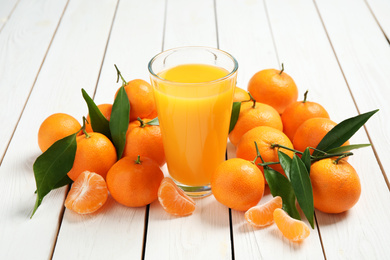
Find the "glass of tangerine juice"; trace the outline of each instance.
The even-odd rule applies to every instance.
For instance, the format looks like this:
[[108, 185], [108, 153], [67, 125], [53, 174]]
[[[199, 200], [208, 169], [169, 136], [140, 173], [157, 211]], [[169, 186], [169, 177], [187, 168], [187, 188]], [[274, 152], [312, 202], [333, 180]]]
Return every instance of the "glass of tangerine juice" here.
[[211, 194], [210, 179], [217, 166], [225, 160], [226, 147], [231, 114], [234, 90], [236, 83], [238, 64], [233, 56], [221, 50], [207, 47], [181, 47], [162, 52], [151, 59], [148, 66], [152, 83], [163, 140], [164, 148], [169, 174], [179, 187], [189, 195], [195, 197], [201, 197]]

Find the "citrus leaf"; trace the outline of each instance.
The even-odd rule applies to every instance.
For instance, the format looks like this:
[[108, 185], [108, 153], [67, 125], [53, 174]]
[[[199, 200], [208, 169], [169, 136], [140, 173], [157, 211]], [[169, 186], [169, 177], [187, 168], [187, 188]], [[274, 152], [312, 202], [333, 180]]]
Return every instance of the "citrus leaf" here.
[[291, 164], [290, 174], [291, 174], [290, 178], [292, 187], [296, 196], [298, 202], [301, 208], [309, 222], [312, 228], [314, 228], [314, 211], [313, 194], [312, 187], [309, 175], [306, 166], [302, 160], [295, 154], [294, 155]]
[[278, 151], [278, 155], [280, 164], [284, 171], [288, 179], [290, 180], [290, 171], [291, 163], [292, 159], [286, 154], [283, 152], [279, 150]]
[[72, 168], [75, 157], [77, 147], [76, 138], [76, 133], [75, 133], [57, 141], [51, 146], [43, 154], [38, 157], [34, 163], [33, 168], [36, 183], [37, 191], [37, 197], [34, 209], [31, 217], [34, 215], [37, 209], [40, 205], [43, 199], [49, 192], [55, 188], [58, 188], [60, 184], [64, 184], [63, 180], [67, 174]]
[[[332, 149], [339, 147], [352, 137], [367, 121], [370, 117], [376, 113], [380, 109], [378, 109], [345, 120], [338, 124], [328, 132], [320, 142], [316, 148], [317, 149], [322, 151], [327, 152]], [[314, 151], [312, 156], [317, 156], [321, 154], [319, 151]]]
[[52, 188], [55, 189], [56, 189], [64, 186], [69, 184], [73, 182], [72, 179], [69, 178], [68, 175], [66, 175]]
[[155, 118], [145, 124], [149, 125], [159, 125], [159, 121], [157, 116], [156, 118]]
[[82, 89], [82, 93], [83, 97], [87, 104], [90, 118], [90, 123], [92, 128], [94, 132], [98, 132], [103, 134], [108, 138], [111, 140], [110, 128], [109, 127], [109, 122], [99, 109], [92, 99], [87, 93], [84, 89]]
[[230, 123], [229, 129], [229, 133], [233, 130], [237, 122], [240, 112], [241, 106], [241, 102], [234, 102], [233, 104]]
[[116, 149], [118, 161], [122, 156], [122, 155], [126, 141], [126, 134], [128, 127], [129, 123], [130, 105], [128, 97], [124, 88], [124, 86], [120, 87], [112, 107], [112, 111], [109, 123], [109, 126], [113, 143]]
[[371, 144], [357, 144], [353, 145], [350, 145], [342, 146], [335, 148], [334, 148], [330, 150], [326, 152], [328, 153], [341, 153], [365, 147], [371, 146]]
[[269, 167], [264, 166], [264, 174], [269, 186], [271, 193], [273, 197], [278, 196], [282, 197], [283, 205], [283, 209], [292, 217], [296, 219], [300, 220], [300, 216], [295, 204], [296, 198], [291, 184], [287, 178], [280, 173], [276, 171]]
[[311, 160], [310, 149], [307, 147], [303, 153], [301, 158], [303, 162], [306, 167], [307, 171], [310, 177]]

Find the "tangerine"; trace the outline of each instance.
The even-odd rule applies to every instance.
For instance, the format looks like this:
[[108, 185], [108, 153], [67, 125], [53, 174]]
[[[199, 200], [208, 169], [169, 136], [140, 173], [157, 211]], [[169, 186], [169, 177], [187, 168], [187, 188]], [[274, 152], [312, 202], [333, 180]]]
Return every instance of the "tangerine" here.
[[217, 168], [213, 174], [211, 180], [211, 186], [212, 192], [217, 201], [232, 209], [240, 211], [245, 211], [254, 206], [259, 202], [263, 195], [265, 186], [264, 178], [260, 170], [251, 162], [238, 158], [234, 158], [223, 162]]
[[248, 84], [248, 90], [256, 101], [270, 105], [276, 109], [280, 115], [283, 113], [287, 106], [296, 101], [298, 97], [298, 90], [296, 85], [294, 81], [288, 74], [284, 72], [283, 63], [282, 65], [282, 70], [270, 69], [261, 70], [255, 74], [250, 80]]
[[230, 140], [233, 145], [237, 146], [238, 143], [243, 135], [248, 131], [258, 126], [269, 126], [277, 129], [281, 131], [283, 130], [283, 126], [281, 118], [278, 112], [272, 107], [266, 104], [260, 103], [254, 101], [252, 102], [246, 102], [242, 103], [239, 116], [234, 129], [230, 132], [229, 137]]
[[100, 133], [94, 132], [89, 133], [76, 137], [77, 147], [76, 153], [72, 169], [66, 174], [74, 181], [75, 181], [81, 173], [85, 171], [89, 171], [94, 172], [100, 175], [105, 179], [108, 171], [111, 167], [117, 160], [117, 156], [115, 147], [112, 143], [107, 137]]
[[137, 156], [139, 157], [125, 157], [116, 162], [107, 173], [107, 186], [113, 198], [119, 203], [128, 207], [141, 207], [151, 203], [157, 199], [159, 186], [164, 176], [163, 173], [156, 162], [150, 158]]
[[107, 199], [108, 195], [108, 191], [106, 183], [101, 175], [87, 171], [83, 171], [77, 178], [73, 184], [69, 192], [65, 201], [65, 207], [80, 214], [88, 214], [94, 212], [103, 206]]
[[[294, 136], [293, 143], [295, 149], [302, 152], [308, 147], [316, 148], [325, 135], [337, 124], [331, 120], [327, 118], [310, 118], [300, 125], [296, 132]], [[348, 141], [342, 145], [349, 145], [349, 141]], [[310, 152], [312, 155], [313, 151], [311, 148]]]
[[194, 212], [195, 208], [195, 201], [181, 190], [174, 182], [171, 178], [165, 177], [161, 182], [160, 186], [158, 190], [158, 198], [160, 203], [165, 211], [173, 215], [179, 216], [183, 216], [190, 215]]
[[[238, 158], [241, 158], [247, 160], [251, 160], [257, 156], [256, 148], [254, 142], [257, 143], [260, 154], [265, 162], [279, 162], [278, 151], [279, 149], [290, 157], [292, 158], [294, 153], [291, 151], [283, 148], [279, 148], [275, 146], [276, 144], [281, 145], [293, 149], [293, 145], [287, 136], [281, 131], [271, 127], [265, 126], [260, 126], [252, 129], [242, 136], [240, 141], [237, 146], [236, 154]], [[285, 174], [280, 164], [269, 165], [270, 167], [279, 172]], [[259, 163], [263, 163], [259, 157], [256, 161], [256, 165], [258, 165], [259, 169], [263, 172], [263, 167], [257, 164]]]
[[123, 153], [123, 157], [127, 156], [131, 156], [136, 157], [137, 155], [144, 156], [154, 160], [161, 166], [165, 163], [165, 156], [160, 126], [156, 125], [150, 125], [146, 124], [152, 119], [141, 119], [131, 122], [129, 125], [126, 136], [126, 142]]
[[42, 152], [45, 152], [52, 144], [61, 139], [65, 137], [75, 133], [81, 129], [80, 123], [73, 117], [67, 114], [63, 113], [55, 113], [46, 118], [42, 123], [39, 129], [38, 134], [38, 144]]
[[329, 114], [324, 108], [324, 107], [319, 104], [315, 102], [307, 101], [306, 98], [307, 93], [306, 91], [304, 101], [298, 101], [291, 104], [286, 108], [281, 117], [283, 124], [283, 131], [292, 141], [296, 131], [300, 125], [310, 118], [314, 118], [318, 117], [323, 118], [329, 118]]
[[250, 100], [250, 97], [247, 91], [243, 89], [236, 86], [234, 91], [233, 102], [237, 102]]
[[359, 177], [356, 171], [347, 161], [343, 160], [336, 161], [330, 157], [316, 162], [311, 165], [310, 175], [313, 191], [314, 207], [319, 210], [326, 213], [340, 213], [348, 210], [354, 206], [360, 198], [361, 190], [361, 186]]

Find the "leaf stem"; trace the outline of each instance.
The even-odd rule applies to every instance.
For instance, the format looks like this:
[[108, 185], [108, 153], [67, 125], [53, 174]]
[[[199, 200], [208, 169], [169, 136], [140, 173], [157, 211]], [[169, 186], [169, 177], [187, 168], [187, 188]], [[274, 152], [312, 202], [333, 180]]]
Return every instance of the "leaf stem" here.
[[143, 120], [139, 117], [137, 119], [140, 123], [140, 127], [143, 128], [145, 127], [145, 124]]
[[90, 136], [85, 129], [86, 127], [86, 122], [89, 123], [87, 119], [83, 116], [83, 125], [81, 129], [82, 130], [84, 134], [87, 139], [91, 137]]
[[271, 144], [271, 148], [282, 148], [287, 150], [292, 151], [295, 153], [297, 153], [301, 155], [304, 153], [297, 150], [278, 144], [273, 144], [275, 143]]
[[120, 77], [122, 80], [122, 86], [128, 85], [127, 84], [127, 83], [125, 79], [123, 77], [121, 73], [116, 65], [116, 64], [113, 65], [115, 66], [117, 73], [117, 81], [118, 83]]

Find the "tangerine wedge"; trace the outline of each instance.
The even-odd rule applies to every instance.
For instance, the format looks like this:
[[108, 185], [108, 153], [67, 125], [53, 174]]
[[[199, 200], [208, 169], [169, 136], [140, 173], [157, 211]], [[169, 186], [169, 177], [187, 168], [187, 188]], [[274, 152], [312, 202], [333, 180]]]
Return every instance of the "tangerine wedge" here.
[[81, 173], [73, 184], [69, 192], [65, 201], [65, 207], [80, 214], [87, 214], [92, 213], [99, 209], [106, 202], [108, 195], [108, 191], [106, 183], [101, 175], [93, 172], [85, 171]]
[[276, 196], [271, 200], [261, 205], [255, 206], [246, 211], [245, 216], [246, 221], [253, 226], [258, 228], [267, 226], [273, 223], [274, 221], [273, 213], [276, 208], [282, 208], [282, 199], [280, 196]]
[[294, 242], [300, 242], [310, 235], [310, 230], [308, 226], [302, 221], [294, 219], [287, 214], [284, 210], [278, 208], [273, 212], [274, 220], [278, 228], [287, 239]]
[[158, 193], [158, 198], [160, 203], [166, 212], [170, 213], [170, 214], [178, 216], [182, 216], [191, 215], [195, 209], [195, 201], [187, 195], [175, 184], [171, 178], [165, 177], [162, 181], [159, 188]]

